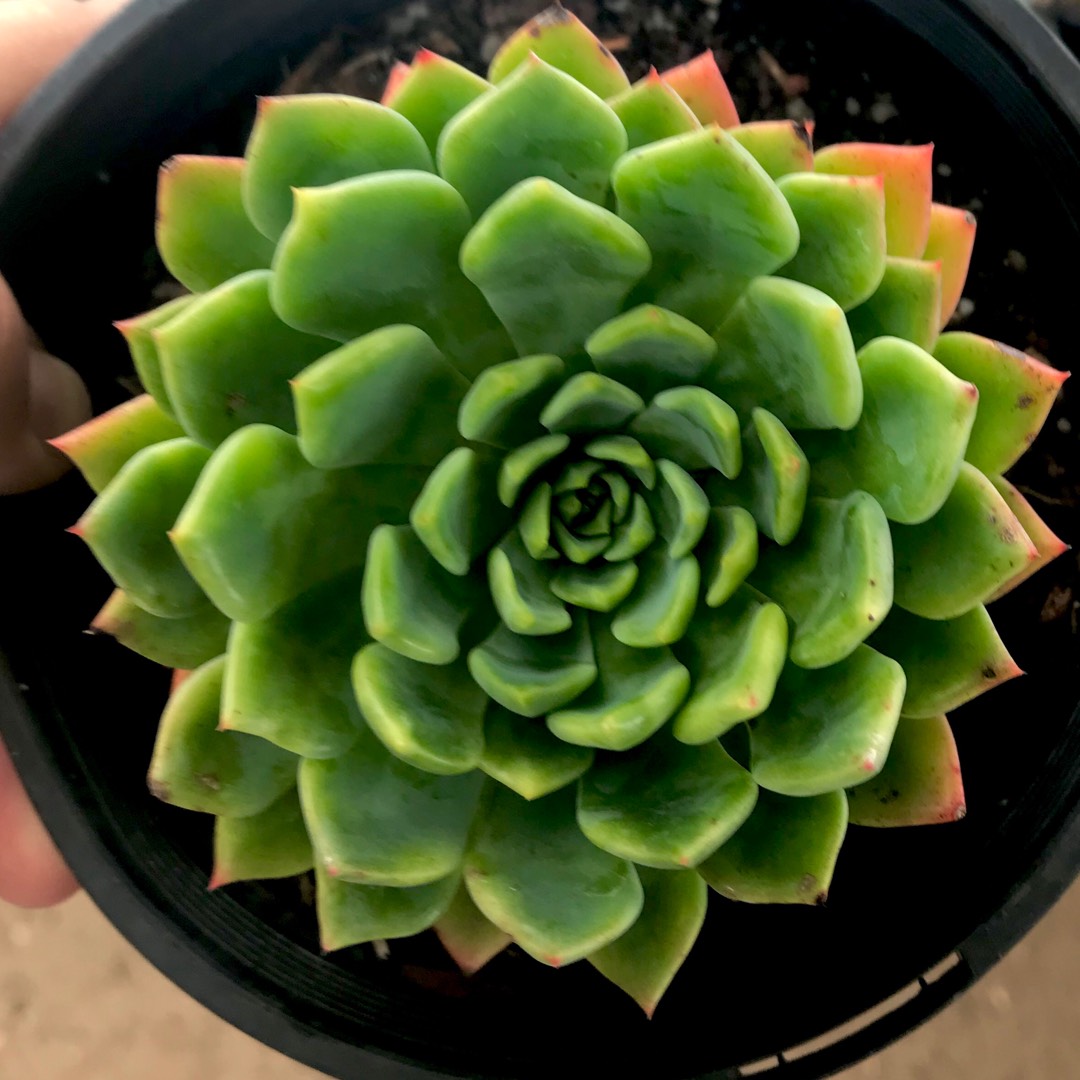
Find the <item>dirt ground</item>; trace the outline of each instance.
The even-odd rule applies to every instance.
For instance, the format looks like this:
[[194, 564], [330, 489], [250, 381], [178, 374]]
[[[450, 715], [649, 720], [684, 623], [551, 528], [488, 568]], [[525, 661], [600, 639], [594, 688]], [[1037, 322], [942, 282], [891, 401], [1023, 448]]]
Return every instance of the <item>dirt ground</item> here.
[[[56, 910], [35, 913], [0, 907], [0, 1077], [37, 1080], [316, 1080], [318, 1074], [291, 1062], [226, 1025], [176, 989], [128, 946], [83, 895]], [[987, 979], [938, 1018], [877, 1058], [844, 1075], [850, 1080], [1080, 1080], [1080, 884]]]

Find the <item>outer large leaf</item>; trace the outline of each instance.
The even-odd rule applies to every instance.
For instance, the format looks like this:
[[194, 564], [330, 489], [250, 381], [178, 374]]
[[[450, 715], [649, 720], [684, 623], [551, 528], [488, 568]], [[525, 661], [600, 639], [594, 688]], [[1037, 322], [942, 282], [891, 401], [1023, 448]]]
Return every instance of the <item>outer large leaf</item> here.
[[433, 927], [443, 946], [466, 975], [474, 974], [507, 946], [512, 940], [511, 936], [498, 928], [485, 917], [472, 900], [465, 886], [461, 884], [450, 905]]
[[304, 816], [321, 869], [332, 876], [366, 884], [406, 887], [429, 884], [459, 870], [469, 829], [480, 795], [482, 777], [477, 773], [455, 777], [437, 776], [410, 766], [387, 751], [373, 732], [364, 728], [351, 750], [333, 760], [305, 760], [299, 770], [299, 789]]
[[759, 552], [757, 525], [751, 513], [740, 506], [714, 506], [703, 541], [697, 552], [702, 569], [705, 601], [709, 607], [719, 607], [730, 598], [753, 570], [757, 563]]
[[738, 124], [739, 120], [731, 95], [717, 64], [715, 54], [709, 50], [683, 64], [662, 72], [662, 79], [679, 94], [703, 124], [717, 124], [725, 128], [731, 128]]
[[172, 416], [174, 412], [169, 402], [155, 339], [155, 333], [197, 300], [196, 295], [184, 295], [140, 315], [114, 323], [115, 328], [122, 333], [128, 346], [136, 372], [142, 385], [167, 415]]
[[976, 219], [970, 211], [935, 203], [931, 207], [931, 221], [929, 239], [923, 256], [925, 260], [940, 262], [942, 274], [941, 328], [947, 325], [956, 311], [962, 296], [973, 252], [976, 230]]
[[522, 948], [541, 962], [557, 967], [585, 957], [619, 937], [635, 922], [643, 907], [643, 889], [632, 865], [593, 846], [580, 832], [575, 816], [573, 791], [565, 790], [530, 803], [502, 786], [496, 786], [474, 832], [465, 866], [465, 882], [474, 901], [486, 917], [513, 937]]
[[813, 122], [797, 120], [764, 120], [740, 124], [730, 129], [731, 135], [751, 153], [772, 179], [778, 180], [793, 173], [812, 172], [814, 156], [812, 146]]
[[627, 129], [628, 150], [699, 129], [701, 125], [694, 113], [673, 88], [666, 83], [653, 68], [646, 77], [627, 90], [609, 99], [608, 103]]
[[212, 890], [237, 881], [275, 879], [293, 877], [311, 870], [314, 864], [313, 851], [303, 819], [297, 793], [294, 789], [287, 792], [262, 812], [246, 817], [218, 817], [215, 822], [214, 837], [214, 866], [210, 884]]
[[1043, 522], [1034, 509], [1015, 486], [1003, 477], [990, 477], [991, 481], [1038, 551], [1038, 557], [1030, 562], [1015, 576], [1011, 578], [993, 594], [991, 601], [1012, 590], [1043, 567], [1068, 550], [1068, 546]]
[[941, 320], [942, 277], [940, 265], [915, 259], [888, 257], [885, 272], [876, 291], [862, 304], [848, 312], [847, 318], [855, 344], [860, 348], [877, 337], [892, 336], [905, 339], [927, 350], [932, 350], [937, 339]]

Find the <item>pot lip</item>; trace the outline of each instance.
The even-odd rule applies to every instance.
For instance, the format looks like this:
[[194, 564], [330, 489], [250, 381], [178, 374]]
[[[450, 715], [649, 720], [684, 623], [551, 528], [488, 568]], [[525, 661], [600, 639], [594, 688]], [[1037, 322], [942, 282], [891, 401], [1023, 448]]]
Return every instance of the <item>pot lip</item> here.
[[[0, 652], [0, 728], [30, 794], [88, 894], [152, 964], [227, 1021], [302, 1062], [336, 1076], [362, 1074], [374, 1080], [419, 1080], [451, 1076], [357, 1045], [348, 1045], [307, 1025], [269, 1011], [258, 987], [239, 983], [225, 963], [193, 945], [183, 927], [136, 888], [114, 863], [109, 850], [70, 792], [56, 798], [55, 780], [60, 764], [16, 684], [5, 657]], [[961, 961], [916, 997], [870, 1025], [785, 1065], [791, 1080], [829, 1075], [887, 1046], [941, 1009], [1004, 956], [1036, 923], [1080, 873], [1080, 783], [1075, 803], [1060, 810], [1047, 829], [1046, 838], [1002, 905], [954, 950]], [[41, 140], [58, 134], [75, 100], [92, 93], [127, 56], [137, 54], [146, 40], [185, 9], [209, 4], [211, 0], [138, 0], [61, 66], [10, 121], [0, 138], [0, 206], [17, 180], [24, 160]], [[953, 17], [978, 26], [980, 33], [1033, 84], [1042, 104], [1054, 107], [1080, 140], [1080, 66], [1050, 28], [1030, 10], [1011, 0], [864, 0], [933, 44], [936, 35], [920, 27], [919, 10], [951, 11]], [[726, 1072], [711, 1074], [715, 1080], [731, 1080]]]

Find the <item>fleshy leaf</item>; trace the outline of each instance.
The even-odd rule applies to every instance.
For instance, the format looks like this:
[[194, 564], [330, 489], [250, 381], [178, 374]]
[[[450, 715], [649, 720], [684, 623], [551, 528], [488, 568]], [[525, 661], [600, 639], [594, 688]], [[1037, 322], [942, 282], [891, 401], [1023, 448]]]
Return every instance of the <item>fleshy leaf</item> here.
[[540, 483], [535, 486], [519, 516], [518, 527], [521, 538], [529, 554], [535, 559], [555, 558], [559, 555], [555, 548], [551, 546], [551, 514], [552, 488], [549, 483]]
[[990, 597], [992, 601], [1007, 593], [1069, 549], [1067, 545], [1046, 525], [1018, 489], [1003, 477], [990, 477], [991, 481], [1022, 528], [1034, 545], [1038, 553], [1037, 558], [1030, 560], [1022, 570], [1004, 584]]
[[579, 783], [577, 820], [584, 834], [600, 848], [644, 866], [670, 870], [696, 866], [735, 833], [751, 813], [757, 797], [757, 787], [747, 771], [734, 761], [715, 740], [703, 746], [688, 746], [663, 733], [629, 753], [603, 756]]
[[589, 961], [604, 976], [631, 996], [651, 1019], [657, 1005], [692, 948], [705, 919], [707, 904], [707, 887], [701, 877], [692, 870], [662, 871], [640, 868], [638, 872], [644, 891], [644, 909], [635, 924], [619, 939], [588, 957]]
[[585, 348], [597, 370], [647, 397], [669, 388], [695, 384], [716, 354], [716, 342], [703, 330], [683, 316], [646, 303], [617, 316], [597, 329], [586, 342]]
[[553, 596], [550, 590], [550, 570], [530, 556], [517, 532], [512, 530], [488, 555], [488, 580], [495, 606], [502, 620], [510, 630], [517, 634], [539, 636], [559, 633], [571, 627], [571, 618], [564, 605]]
[[411, 888], [404, 888], [357, 884], [333, 878], [316, 865], [316, 908], [322, 949], [328, 952], [374, 941], [411, 937], [430, 927], [448, 908], [461, 878], [455, 874], [432, 884]]
[[287, 792], [263, 811], [247, 817], [219, 817], [215, 820], [214, 837], [214, 866], [210, 884], [211, 889], [241, 881], [276, 879], [293, 877], [311, 870], [314, 864], [312, 847], [301, 812], [296, 789]]
[[244, 208], [240, 190], [246, 162], [239, 158], [179, 154], [165, 162], [159, 173], [156, 227], [156, 243], [166, 268], [183, 285], [194, 292], [207, 291], [246, 271], [269, 267], [275, 246], [254, 227]]
[[629, 597], [618, 610], [611, 625], [612, 635], [625, 645], [639, 649], [645, 649], [672, 644], [682, 637], [693, 616], [697, 602], [701, 578], [699, 564], [692, 554], [677, 558], [666, 552], [653, 550], [641, 559], [639, 579]]
[[864, 143], [846, 143], [828, 147], [818, 151], [815, 157], [815, 171], [831, 175], [884, 176], [885, 215], [889, 255], [914, 259], [921, 258], [927, 246], [931, 217], [933, 144], [914, 146]]
[[154, 332], [164, 326], [197, 300], [195, 295], [184, 295], [140, 315], [114, 323], [115, 328], [121, 332], [128, 346], [135, 370], [142, 385], [167, 415], [172, 416], [173, 410], [170, 404], [158, 353]]
[[388, 325], [409, 324], [426, 331], [463, 376], [471, 378], [491, 364], [509, 359], [514, 354], [510, 341], [478, 291], [459, 270], [458, 253], [472, 222], [462, 197], [442, 179], [422, 172], [388, 172], [346, 180], [326, 187], [297, 190], [296, 211], [276, 250], [271, 301], [281, 318], [298, 329], [344, 342]]
[[566, 786], [576, 780], [591, 767], [595, 755], [591, 749], [571, 745], [559, 739], [540, 721], [521, 717], [494, 705], [488, 712], [485, 723], [485, 748], [481, 766], [484, 772], [528, 800], [541, 798]]
[[500, 624], [485, 641], [470, 652], [468, 659], [469, 670], [475, 680], [492, 699], [518, 715], [531, 718], [541, 716], [574, 700], [596, 680], [597, 670], [587, 626], [583, 614], [579, 614], [564, 632], [540, 637], [529, 637], [515, 633]]
[[257, 117], [246, 151], [247, 166], [243, 183], [244, 204], [253, 223], [268, 237], [276, 241], [287, 227], [294, 212], [294, 195], [297, 189], [319, 187], [368, 174], [394, 170], [434, 171], [431, 155], [418, 131], [402, 116], [386, 107], [358, 97], [330, 94], [305, 94], [261, 98]]
[[709, 501], [699, 485], [687, 471], [673, 461], [662, 459], [657, 462], [658, 472], [658, 484], [652, 496], [652, 511], [659, 533], [668, 543], [668, 553], [672, 559], [681, 559], [695, 549], [707, 526], [710, 509]]
[[608, 377], [595, 372], [581, 372], [568, 380], [557, 392], [543, 409], [540, 419], [545, 428], [553, 432], [575, 434], [621, 428], [644, 407], [644, 402], [638, 394]]
[[569, 358], [579, 353], [592, 330], [618, 313], [632, 287], [647, 273], [651, 262], [650, 252], [642, 236], [611, 212], [545, 178], [535, 177], [516, 184], [489, 207], [468, 235], [461, 249], [461, 267], [466, 277], [478, 287], [506, 329], [520, 353], [552, 353]]
[[623, 751], [642, 743], [657, 731], [679, 707], [690, 689], [690, 675], [667, 647], [649, 649], [633, 648], [621, 644], [601, 622], [593, 622], [593, 643], [599, 675], [596, 681], [568, 708], [548, 715], [548, 728], [562, 740], [576, 745]]
[[976, 219], [970, 211], [935, 203], [931, 207], [930, 233], [923, 259], [941, 264], [942, 275], [941, 328], [946, 326], [956, 311], [963, 293], [973, 252], [976, 232]]
[[[234, 432], [251, 423], [268, 423], [294, 434], [296, 427], [288, 380], [334, 347], [331, 341], [299, 332], [281, 321], [270, 305], [271, 271], [254, 271], [233, 279], [201, 297], [153, 334], [171, 407], [187, 432], [204, 446], [215, 447]], [[236, 333], [236, 326], [243, 326], [243, 333]]]
[[[367, 464], [436, 465], [459, 441], [452, 407], [463, 398], [469, 384], [449, 364], [427, 334], [416, 327], [401, 325], [376, 330], [330, 353], [303, 370], [292, 382], [301, 451], [310, 463], [325, 469]], [[430, 402], [440, 402], [439, 410], [427, 408]]]
[[848, 801], [841, 790], [809, 798], [792, 798], [762, 790], [754, 811], [738, 833], [699, 868], [699, 873], [716, 892], [730, 899], [748, 903], [787, 903], [820, 904], [825, 902], [848, 823]]
[[717, 64], [715, 54], [710, 50], [681, 65], [661, 73], [661, 78], [686, 102], [703, 125], [716, 124], [724, 128], [731, 128], [739, 124], [739, 118], [729, 90]]
[[463, 399], [458, 412], [458, 428], [463, 438], [502, 448], [512, 448], [545, 434], [538, 418], [541, 408], [549, 400], [566, 373], [566, 364], [555, 355], [536, 355], [492, 366], [478, 376]]
[[402, 656], [378, 643], [361, 648], [354, 661], [352, 671], [353, 688], [362, 712], [375, 734], [393, 755], [417, 769], [447, 777], [476, 770], [483, 752], [483, 715], [487, 696], [469, 675], [464, 662], [440, 666], [423, 664]]
[[752, 282], [714, 336], [718, 343], [717, 359], [703, 382], [744, 414], [756, 406], [766, 409], [790, 428], [850, 429], [858, 420], [862, 407], [862, 384], [851, 335], [841, 307], [825, 293], [797, 281], [763, 277]]
[[875, 340], [861, 350], [858, 357], [864, 384], [864, 408], [859, 422], [851, 432], [804, 435], [804, 443], [813, 462], [812, 473], [818, 491], [836, 497], [859, 488], [875, 496], [890, 520], [911, 525], [927, 520], [940, 509], [957, 479], [980, 398], [975, 386], [956, 377], [917, 345], [893, 337]]
[[862, 644], [849, 657], [830, 667], [811, 671], [789, 664], [782, 674], [770, 709], [751, 725], [751, 774], [761, 786], [783, 795], [806, 797], [854, 786], [877, 775], [885, 763], [904, 699], [905, 675], [900, 664]]
[[979, 391], [979, 407], [967, 451], [967, 460], [987, 474], [1004, 473], [1028, 449], [1041, 429], [1068, 374], [1007, 346], [970, 333], [955, 332], [942, 335], [934, 351], [935, 358], [957, 377], [975, 385]]
[[136, 605], [126, 593], [117, 588], [92, 622], [92, 630], [113, 637], [128, 649], [167, 667], [191, 670], [222, 654], [225, 650], [230, 621], [206, 601], [191, 614], [180, 617], [166, 618], [149, 613]]
[[605, 98], [619, 93], [628, 87], [628, 79], [613, 55], [578, 18], [559, 3], [555, 3], [524, 24], [502, 44], [490, 64], [489, 77], [493, 83], [500, 83], [534, 55], [570, 76], [598, 96]]
[[714, 469], [731, 478], [737, 477], [742, 468], [742, 443], [738, 416], [728, 404], [701, 386], [683, 386], [669, 389], [656, 395], [645, 410], [632, 421], [629, 430], [653, 456], [669, 458], [687, 471]]
[[798, 538], [786, 549], [766, 550], [752, 579], [753, 585], [781, 605], [795, 625], [790, 654], [792, 662], [806, 668], [822, 668], [846, 658], [874, 631], [888, 613], [893, 601], [893, 554], [888, 519], [875, 499], [864, 492], [855, 492], [841, 500], [810, 499]]
[[551, 581], [550, 587], [553, 594], [567, 603], [590, 611], [609, 612], [618, 607], [631, 592], [637, 580], [639, 571], [636, 562], [623, 561], [595, 567], [564, 566], [557, 571]]
[[570, 439], [567, 434], [558, 433], [543, 436], [519, 447], [504, 458], [499, 472], [498, 483], [498, 494], [500, 502], [507, 508], [513, 507], [525, 487], [537, 473], [569, 447]]
[[511, 936], [498, 928], [477, 908], [463, 882], [446, 911], [433, 927], [443, 946], [464, 974], [472, 976], [512, 942]]
[[355, 742], [362, 720], [351, 686], [351, 661], [358, 647], [367, 641], [361, 610], [361, 571], [356, 569], [309, 590], [260, 621], [234, 623], [229, 640], [223, 691], [220, 728], [259, 736], [305, 758], [332, 758], [346, 751]]
[[557, 967], [577, 961], [619, 937], [635, 922], [643, 906], [643, 889], [632, 865], [596, 848], [580, 833], [575, 816], [573, 790], [563, 790], [530, 803], [504, 787], [496, 785], [475, 830], [465, 865], [465, 881], [471, 896], [484, 915], [507, 933], [529, 954], [549, 966]]
[[437, 160], [439, 173], [460, 192], [476, 218], [518, 183], [529, 178], [545, 178], [583, 200], [603, 205], [608, 191], [611, 168], [626, 148], [627, 138], [621, 122], [608, 106], [572, 77], [532, 55], [492, 91], [479, 98], [449, 122], [439, 142]]
[[654, 67], [647, 76], [623, 92], [609, 99], [608, 103], [625, 127], [628, 138], [628, 149], [632, 149], [678, 135], [699, 129], [702, 125], [694, 113], [673, 88], [660, 77]]
[[781, 609], [750, 588], [740, 588], [722, 607], [700, 610], [674, 651], [691, 675], [692, 691], [673, 721], [674, 737], [687, 744], [705, 744], [731, 730], [736, 724], [760, 715], [769, 707], [787, 655], [788, 623]]
[[388, 74], [379, 103], [391, 107], [394, 99], [411, 70], [411, 65], [400, 60], [395, 61]]
[[170, 535], [181, 559], [221, 612], [240, 621], [259, 620], [314, 585], [362, 562], [370, 530], [380, 523], [401, 523], [406, 515], [406, 508], [424, 480], [423, 470], [400, 466], [377, 466], [329, 471], [315, 469], [302, 457], [295, 437], [267, 425], [250, 425], [233, 434], [215, 451]]
[[750, 278], [771, 273], [792, 259], [798, 249], [798, 226], [787, 203], [771, 179], [746, 150], [720, 128], [713, 127], [629, 151], [616, 165], [612, 178], [620, 215], [644, 237], [653, 255], [653, 270], [639, 289], [640, 295], [710, 328], [716, 325]]
[[610, 435], [600, 437], [589, 442], [584, 448], [587, 455], [601, 461], [610, 461], [624, 466], [634, 474], [640, 484], [650, 491], [656, 484], [656, 468], [651, 458], [641, 445], [633, 438], [623, 435]]
[[406, 68], [392, 88], [389, 83], [382, 102], [409, 120], [425, 141], [433, 158], [442, 132], [449, 121], [482, 94], [491, 89], [490, 84], [484, 79], [460, 65], [423, 47], [416, 53], [412, 65]]
[[783, 178], [778, 185], [792, 209], [800, 228], [800, 246], [795, 258], [776, 273], [780, 276], [802, 282], [827, 294], [845, 311], [855, 308], [873, 295], [882, 281], [886, 266], [885, 205], [884, 183], [881, 177], [837, 177], [812, 173], [803, 173]]
[[371, 534], [363, 580], [363, 608], [365, 624], [372, 637], [401, 655], [428, 664], [448, 664], [459, 656], [461, 629], [481, 592], [475, 584], [449, 574], [433, 559], [410, 526], [379, 525]]
[[961, 820], [966, 814], [966, 805], [956, 744], [947, 718], [942, 714], [923, 718], [903, 717], [899, 722], [887, 762], [881, 773], [872, 780], [853, 789], [849, 794], [850, 820], [852, 824], [876, 827], [893, 827], [947, 823]]
[[224, 660], [222, 656], [197, 669], [174, 691], [162, 715], [147, 779], [151, 793], [163, 801], [185, 809], [223, 816], [244, 817], [262, 812], [296, 784], [297, 757], [264, 740], [242, 733], [217, 731]]
[[702, 570], [706, 605], [714, 608], [723, 605], [735, 592], [757, 565], [759, 549], [757, 525], [752, 515], [741, 506], [713, 506], [702, 544], [697, 553]]
[[400, 888], [430, 884], [458, 871], [463, 860], [469, 828], [478, 804], [483, 780], [477, 771], [463, 776], [439, 776], [413, 767], [389, 753], [372, 731], [362, 727], [357, 742], [346, 753], [329, 760], [304, 760], [299, 769], [299, 790], [304, 816], [320, 869], [341, 880]]
[[[794, 173], [812, 172], [814, 159], [812, 144], [812, 123], [796, 120], [766, 120], [746, 123], [731, 128], [731, 135], [748, 150], [774, 181]], [[850, 228], [850, 222], [845, 222], [846, 227]]]
[[902, 608], [930, 619], [952, 619], [989, 600], [1000, 588], [1039, 559], [1038, 551], [992, 482], [965, 461], [953, 489], [938, 513], [919, 525], [893, 527], [896, 603]]
[[630, 516], [614, 529], [611, 543], [602, 554], [607, 562], [618, 562], [633, 558], [649, 547], [655, 537], [655, 527], [645, 500], [640, 494], [635, 493], [632, 500]]
[[48, 441], [72, 460], [94, 492], [100, 494], [132, 457], [146, 447], [184, 436], [183, 429], [165, 413], [149, 394], [143, 394], [93, 418], [75, 429]]
[[867, 300], [847, 313], [847, 319], [856, 347], [860, 348], [876, 338], [888, 336], [902, 338], [928, 351], [933, 349], [938, 336], [941, 318], [942, 277], [940, 263], [891, 257], [886, 260], [885, 272], [877, 289]]
[[132, 457], [91, 505], [71, 531], [83, 538], [118, 587], [144, 610], [160, 617], [175, 618], [197, 613], [206, 602], [203, 592], [175, 552], [168, 535], [210, 457], [209, 452], [189, 439], [179, 438], [147, 446]]
[[957, 618], [949, 620], [927, 620], [896, 607], [872, 640], [874, 648], [899, 661], [909, 680], [902, 710], [905, 716], [924, 718], [950, 711], [991, 689], [1022, 674], [1007, 650], [984, 607], [977, 607]]

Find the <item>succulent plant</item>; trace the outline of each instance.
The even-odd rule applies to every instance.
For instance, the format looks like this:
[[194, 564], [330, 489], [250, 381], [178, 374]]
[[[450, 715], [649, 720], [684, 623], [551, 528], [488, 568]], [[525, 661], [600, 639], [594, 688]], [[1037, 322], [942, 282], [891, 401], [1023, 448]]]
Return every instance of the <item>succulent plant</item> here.
[[651, 1013], [699, 934], [710, 886], [724, 897], [755, 903], [821, 903], [848, 827], [955, 822], [966, 808], [947, 712], [1018, 673], [984, 607], [1064, 548], [1003, 475], [1034, 439], [1066, 375], [972, 333], [942, 333], [960, 299], [975, 237], [971, 215], [931, 202], [931, 146], [835, 145], [813, 154], [810, 125], [776, 121], [741, 124], [712, 54], [635, 84], [578, 19], [554, 7], [517, 32], [495, 57], [487, 80], [427, 51], [394, 70], [383, 103], [321, 95], [262, 99], [245, 158], [176, 157], [161, 170], [157, 242], [166, 265], [191, 294], [120, 325], [147, 393], [59, 440], [100, 495], [76, 527], [118, 586], [94, 625], [150, 659], [188, 672], [164, 710], [148, 779], [156, 796], [216, 816], [214, 885], [315, 871], [321, 939], [328, 950], [434, 927], [465, 971], [474, 971], [512, 941], [549, 966], [587, 959]]

